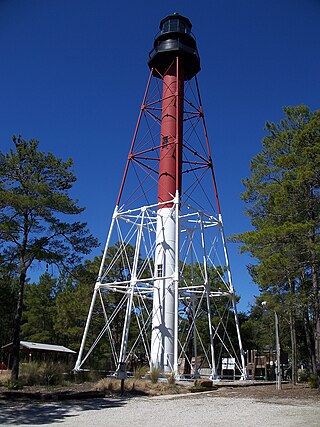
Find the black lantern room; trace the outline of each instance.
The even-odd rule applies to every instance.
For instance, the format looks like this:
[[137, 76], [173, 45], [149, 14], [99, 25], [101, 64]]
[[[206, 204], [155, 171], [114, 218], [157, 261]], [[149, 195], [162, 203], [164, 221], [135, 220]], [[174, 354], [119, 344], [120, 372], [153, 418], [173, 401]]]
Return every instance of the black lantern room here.
[[159, 77], [164, 74], [167, 68], [177, 56], [182, 59], [185, 72], [185, 79], [188, 80], [195, 76], [200, 70], [200, 58], [197, 50], [196, 41], [191, 32], [192, 25], [189, 19], [177, 13], [175, 13], [162, 19], [160, 23], [160, 31], [155, 37], [153, 50], [149, 54], [149, 59], [148, 63], [149, 67], [154, 69], [154, 76]]

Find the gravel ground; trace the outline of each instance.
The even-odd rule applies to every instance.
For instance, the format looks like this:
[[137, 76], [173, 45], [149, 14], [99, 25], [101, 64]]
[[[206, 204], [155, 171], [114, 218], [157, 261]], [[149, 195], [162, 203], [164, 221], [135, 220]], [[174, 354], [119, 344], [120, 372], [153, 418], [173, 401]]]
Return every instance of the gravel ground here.
[[56, 426], [100, 426], [115, 427], [158, 426], [175, 427], [191, 425], [224, 426], [236, 425], [249, 427], [278, 426], [320, 426], [320, 415], [319, 394], [316, 390], [314, 394], [301, 390], [297, 396], [294, 388], [290, 387], [280, 392], [275, 393], [273, 387], [253, 387], [220, 389], [214, 392], [168, 396], [94, 399], [84, 401], [39, 403], [33, 402], [0, 402], [0, 425], [31, 426], [47, 425]]

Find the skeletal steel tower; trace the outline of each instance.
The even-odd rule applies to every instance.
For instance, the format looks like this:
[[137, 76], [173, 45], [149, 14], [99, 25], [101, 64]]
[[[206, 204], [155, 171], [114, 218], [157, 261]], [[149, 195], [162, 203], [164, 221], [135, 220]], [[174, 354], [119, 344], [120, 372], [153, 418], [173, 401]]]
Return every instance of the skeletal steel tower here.
[[[95, 287], [75, 370], [80, 370], [88, 361], [98, 343], [108, 338], [109, 347], [105, 347], [114, 361], [115, 374], [119, 377], [124, 377], [131, 359], [143, 352], [151, 367], [158, 367], [165, 373], [199, 376], [200, 372], [208, 372], [214, 380], [223, 374], [223, 360], [233, 361], [232, 367], [242, 379], [246, 377], [244, 359], [237, 313], [235, 292], [233, 287], [218, 195], [197, 77], [200, 67], [200, 59], [189, 19], [176, 13], [163, 18], [148, 61], [150, 73], [134, 134]], [[90, 335], [90, 347], [88, 341], [92, 320], [100, 311], [104, 319], [97, 337]]]

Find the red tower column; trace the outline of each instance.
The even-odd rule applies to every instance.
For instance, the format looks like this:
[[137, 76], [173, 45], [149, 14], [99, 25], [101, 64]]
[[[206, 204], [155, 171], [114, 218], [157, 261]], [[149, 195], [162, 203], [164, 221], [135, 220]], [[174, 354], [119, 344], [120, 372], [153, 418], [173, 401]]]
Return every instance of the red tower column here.
[[[175, 62], [171, 65], [164, 75], [163, 80], [162, 113], [159, 172], [158, 189], [158, 202], [161, 203], [172, 200], [178, 190], [181, 194], [182, 153], [183, 110], [184, 88], [183, 70], [178, 57]], [[166, 207], [172, 207], [172, 202], [164, 205], [160, 205], [159, 209]]]

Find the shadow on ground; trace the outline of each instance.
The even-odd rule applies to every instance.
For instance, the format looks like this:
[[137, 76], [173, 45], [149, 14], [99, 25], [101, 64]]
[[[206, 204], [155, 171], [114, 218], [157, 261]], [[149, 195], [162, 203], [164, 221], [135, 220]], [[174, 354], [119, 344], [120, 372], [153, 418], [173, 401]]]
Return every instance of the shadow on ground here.
[[75, 409], [78, 411], [99, 410], [107, 408], [113, 408], [122, 406], [126, 404], [126, 400], [113, 398], [115, 399], [95, 399], [88, 401], [40, 402], [0, 402], [0, 425], [28, 425], [32, 424], [39, 425], [49, 425], [56, 422], [61, 422], [66, 419], [77, 416], [73, 411]]

